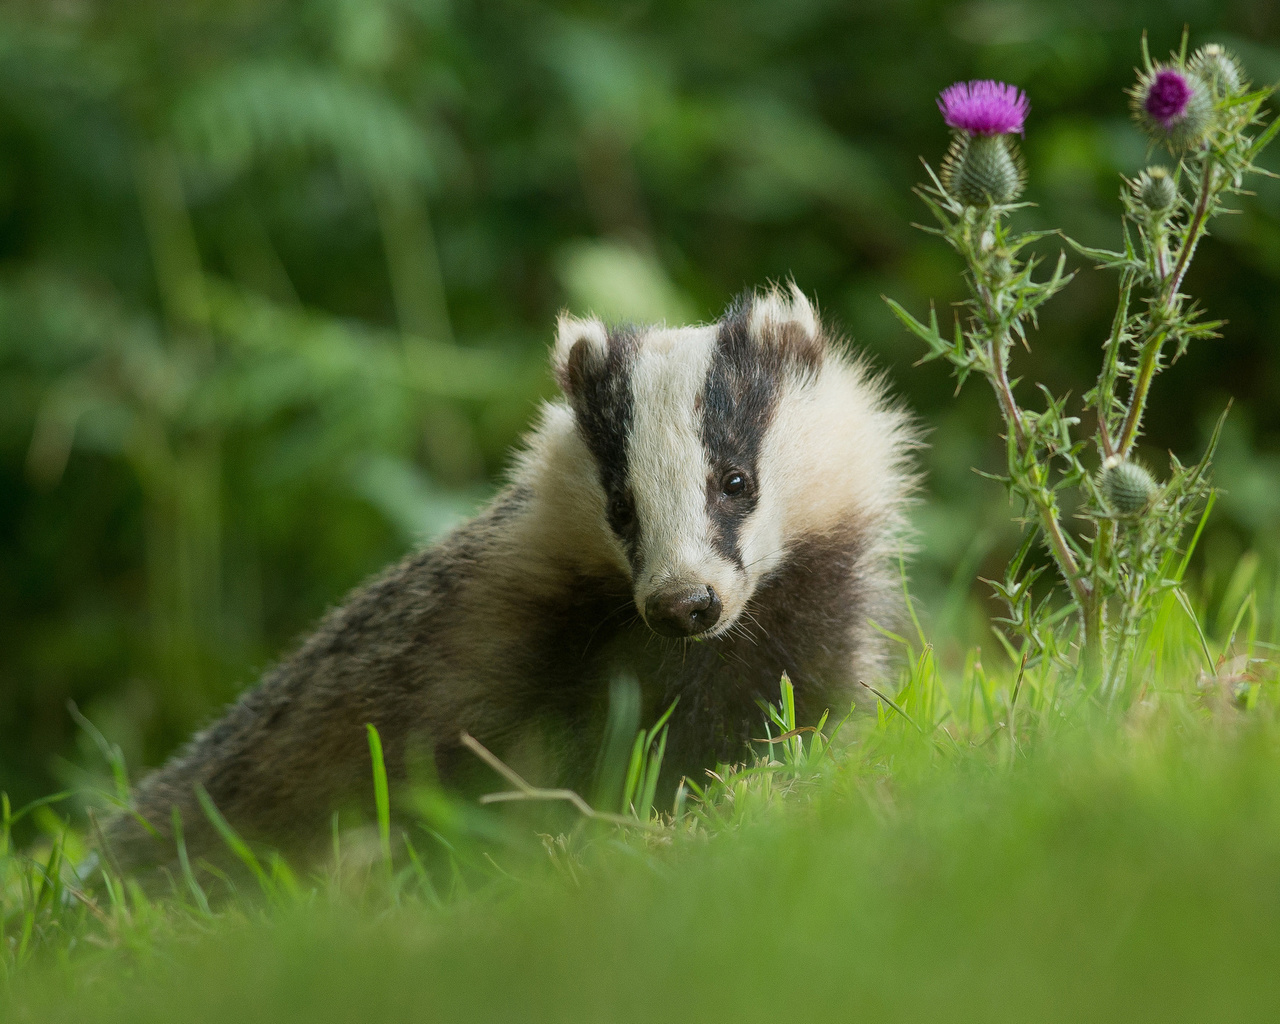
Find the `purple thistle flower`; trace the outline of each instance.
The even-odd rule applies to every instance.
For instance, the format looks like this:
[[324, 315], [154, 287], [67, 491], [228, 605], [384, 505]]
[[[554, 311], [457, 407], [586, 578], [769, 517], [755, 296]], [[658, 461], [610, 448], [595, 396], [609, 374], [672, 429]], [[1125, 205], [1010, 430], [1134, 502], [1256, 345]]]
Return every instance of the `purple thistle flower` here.
[[1024, 123], [1031, 107], [1023, 90], [990, 79], [955, 83], [942, 91], [937, 102], [946, 123], [949, 127], [976, 135], [988, 136], [1018, 133], [1024, 135]]
[[1193, 95], [1194, 89], [1191, 83], [1180, 70], [1173, 68], [1165, 68], [1156, 72], [1147, 91], [1144, 103], [1145, 111], [1167, 131], [1184, 115]]
[[1201, 144], [1214, 127], [1215, 111], [1210, 85], [1185, 67], [1175, 58], [1174, 63], [1155, 63], [1139, 74], [1138, 80], [1129, 92], [1133, 114], [1138, 125], [1152, 138], [1167, 145], [1172, 153], [1184, 152]]

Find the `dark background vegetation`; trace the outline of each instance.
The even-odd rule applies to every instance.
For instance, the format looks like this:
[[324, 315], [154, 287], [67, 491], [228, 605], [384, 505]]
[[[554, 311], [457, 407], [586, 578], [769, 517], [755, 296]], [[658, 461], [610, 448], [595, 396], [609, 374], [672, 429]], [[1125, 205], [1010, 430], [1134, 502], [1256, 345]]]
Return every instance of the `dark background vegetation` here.
[[[551, 388], [543, 354], [560, 307], [631, 319], [711, 319], [740, 289], [791, 274], [837, 325], [870, 353], [933, 431], [914, 585], [948, 657], [983, 631], [982, 574], [1012, 541], [1004, 495], [969, 470], [1000, 458], [993, 405], [978, 381], [958, 395], [940, 366], [911, 369], [920, 352], [879, 300], [889, 292], [917, 311], [959, 296], [956, 260], [909, 224], [926, 214], [910, 193], [923, 154], [936, 163], [948, 141], [933, 98], [951, 80], [992, 76], [1026, 87], [1033, 107], [1025, 144], [1036, 208], [1023, 216], [1095, 244], [1118, 242], [1118, 175], [1141, 168], [1147, 148], [1128, 122], [1125, 96], [1145, 26], [1157, 54], [1175, 46], [1182, 28], [1236, 48], [1256, 81], [1280, 81], [1280, 13], [1272, 4], [1215, 2], [942, 3], [719, 0], [542, 5], [504, 0], [8, 0], [0, 10], [0, 786], [17, 802], [82, 778], [93, 752], [66, 707], [71, 699], [138, 765], [155, 763], [362, 578], [468, 512], [496, 485], [511, 447]], [[1280, 306], [1280, 189], [1265, 181], [1238, 217], [1220, 221], [1188, 280], [1213, 315], [1230, 319], [1224, 340], [1195, 349], [1158, 383], [1149, 417], [1148, 459], [1161, 469], [1165, 450], [1193, 457], [1229, 395], [1237, 401], [1218, 465], [1224, 496], [1203, 554], [1205, 588], [1247, 585], [1280, 540], [1280, 368], [1273, 328]], [[1091, 381], [1116, 282], [1088, 269], [1051, 307], [1021, 375], [1079, 395]]]

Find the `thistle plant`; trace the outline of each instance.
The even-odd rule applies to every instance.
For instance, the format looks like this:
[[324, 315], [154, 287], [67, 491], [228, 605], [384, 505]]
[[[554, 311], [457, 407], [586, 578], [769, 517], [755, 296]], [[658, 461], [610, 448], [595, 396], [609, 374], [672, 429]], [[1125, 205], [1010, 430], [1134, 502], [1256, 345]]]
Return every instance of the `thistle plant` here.
[[[1263, 126], [1262, 105], [1272, 89], [1252, 90], [1237, 60], [1219, 46], [1207, 45], [1188, 57], [1185, 34], [1181, 48], [1165, 62], [1152, 61], [1143, 38], [1143, 66], [1129, 94], [1135, 122], [1171, 162], [1152, 165], [1121, 186], [1123, 251], [1115, 252], [1066, 242], [1102, 269], [1119, 272], [1119, 299], [1095, 385], [1076, 403], [1037, 384], [1039, 409], [1027, 404], [1010, 369], [1019, 344], [1029, 346], [1039, 310], [1072, 279], [1062, 252], [1048, 275], [1036, 276], [1040, 260], [1024, 251], [1052, 231], [1018, 232], [1008, 225], [1027, 180], [1017, 145], [1031, 107], [1020, 89], [990, 81], [959, 83], [941, 92], [939, 107], [955, 138], [943, 164], [917, 191], [938, 223], [924, 229], [944, 239], [962, 257], [968, 294], [952, 333], [942, 334], [934, 310], [925, 324], [893, 300], [886, 300], [902, 323], [929, 347], [922, 361], [947, 359], [960, 385], [975, 372], [991, 383], [1003, 420], [1008, 466], [997, 478], [1020, 507], [1024, 540], [994, 589], [1008, 609], [1002, 623], [1013, 655], [1030, 666], [1048, 658], [1079, 672], [1090, 687], [1112, 698], [1123, 685], [1143, 629], [1155, 610], [1176, 593], [1187, 556], [1180, 546], [1211, 505], [1209, 462], [1218, 431], [1199, 463], [1185, 467], [1173, 456], [1162, 480], [1134, 457], [1154, 377], [1193, 343], [1215, 338], [1222, 322], [1206, 320], [1198, 304], [1182, 289], [1197, 247], [1230, 195], [1239, 195], [1260, 154], [1280, 128], [1280, 120]], [[1051, 568], [1053, 586], [1032, 586]], [[1048, 551], [1048, 560], [1032, 556], [1038, 547]]]

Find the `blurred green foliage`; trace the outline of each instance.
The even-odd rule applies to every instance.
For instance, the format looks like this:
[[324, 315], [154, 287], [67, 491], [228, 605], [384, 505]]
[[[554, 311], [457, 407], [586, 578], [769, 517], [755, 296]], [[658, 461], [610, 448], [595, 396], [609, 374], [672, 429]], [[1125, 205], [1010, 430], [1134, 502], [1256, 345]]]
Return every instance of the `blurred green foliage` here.
[[[1004, 496], [969, 471], [999, 464], [993, 404], [975, 387], [954, 397], [943, 369], [910, 370], [919, 352], [878, 299], [889, 291], [910, 306], [960, 295], [957, 267], [942, 246], [912, 232], [919, 153], [937, 162], [947, 140], [933, 97], [954, 79], [992, 75], [1025, 86], [1034, 104], [1026, 141], [1033, 226], [1058, 225], [1090, 245], [1118, 241], [1118, 172], [1134, 173], [1147, 157], [1123, 99], [1145, 26], [1160, 53], [1191, 23], [1193, 44], [1215, 39], [1236, 48], [1256, 81], [1280, 81], [1280, 13], [1269, 5], [1222, 0], [837, 4], [828, 0], [535, 4], [436, 0], [9, 0], [0, 11], [0, 785], [17, 804], [81, 773], [89, 751], [65, 706], [74, 699], [135, 764], [156, 762], [362, 577], [467, 513], [495, 483], [508, 451], [551, 386], [542, 361], [555, 311], [564, 306], [622, 318], [712, 319], [737, 290], [790, 274], [879, 362], [933, 431], [916, 585], [942, 634], [973, 632], [984, 613], [973, 578], [1012, 541]], [[1193, 452], [1230, 394], [1238, 401], [1218, 463], [1226, 494], [1205, 547], [1208, 587], [1239, 588], [1242, 550], [1268, 555], [1280, 541], [1280, 386], [1271, 325], [1280, 319], [1280, 187], [1268, 181], [1204, 249], [1188, 286], [1230, 324], [1225, 340], [1196, 348], [1162, 380], [1149, 412], [1150, 451]], [[1086, 272], [1047, 309], [1038, 345], [1018, 369], [1059, 391], [1084, 387], [1114, 304], [1114, 280]]]

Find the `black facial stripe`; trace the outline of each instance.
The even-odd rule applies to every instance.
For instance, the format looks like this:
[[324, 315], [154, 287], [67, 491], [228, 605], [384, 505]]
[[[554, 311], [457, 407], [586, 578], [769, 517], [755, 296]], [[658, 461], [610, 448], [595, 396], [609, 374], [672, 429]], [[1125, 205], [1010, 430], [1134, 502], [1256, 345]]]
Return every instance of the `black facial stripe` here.
[[[607, 512], [607, 519], [610, 527], [623, 543], [633, 569], [637, 567], [639, 527], [633, 495], [629, 487], [624, 484], [621, 489], [610, 497]], [[605, 484], [607, 496], [609, 493], [607, 484]]]
[[749, 295], [734, 302], [720, 322], [715, 348], [704, 386], [702, 413], [702, 439], [710, 470], [707, 486], [707, 509], [714, 533], [713, 541], [720, 552], [742, 568], [742, 557], [738, 542], [741, 527], [758, 503], [758, 492], [753, 482], [738, 496], [724, 496], [721, 487], [722, 477], [731, 469], [743, 470], [751, 482], [759, 478], [757, 473], [760, 449], [775, 414], [779, 386], [786, 368], [784, 353], [776, 346], [760, 345], [749, 334], [751, 299]]
[[628, 326], [609, 330], [607, 354], [604, 359], [584, 359], [575, 370], [574, 385], [569, 396], [579, 428], [597, 464], [606, 498], [608, 523], [622, 541], [634, 565], [638, 530], [630, 488], [627, 443], [634, 420], [634, 400], [631, 381], [637, 344], [636, 329]]

